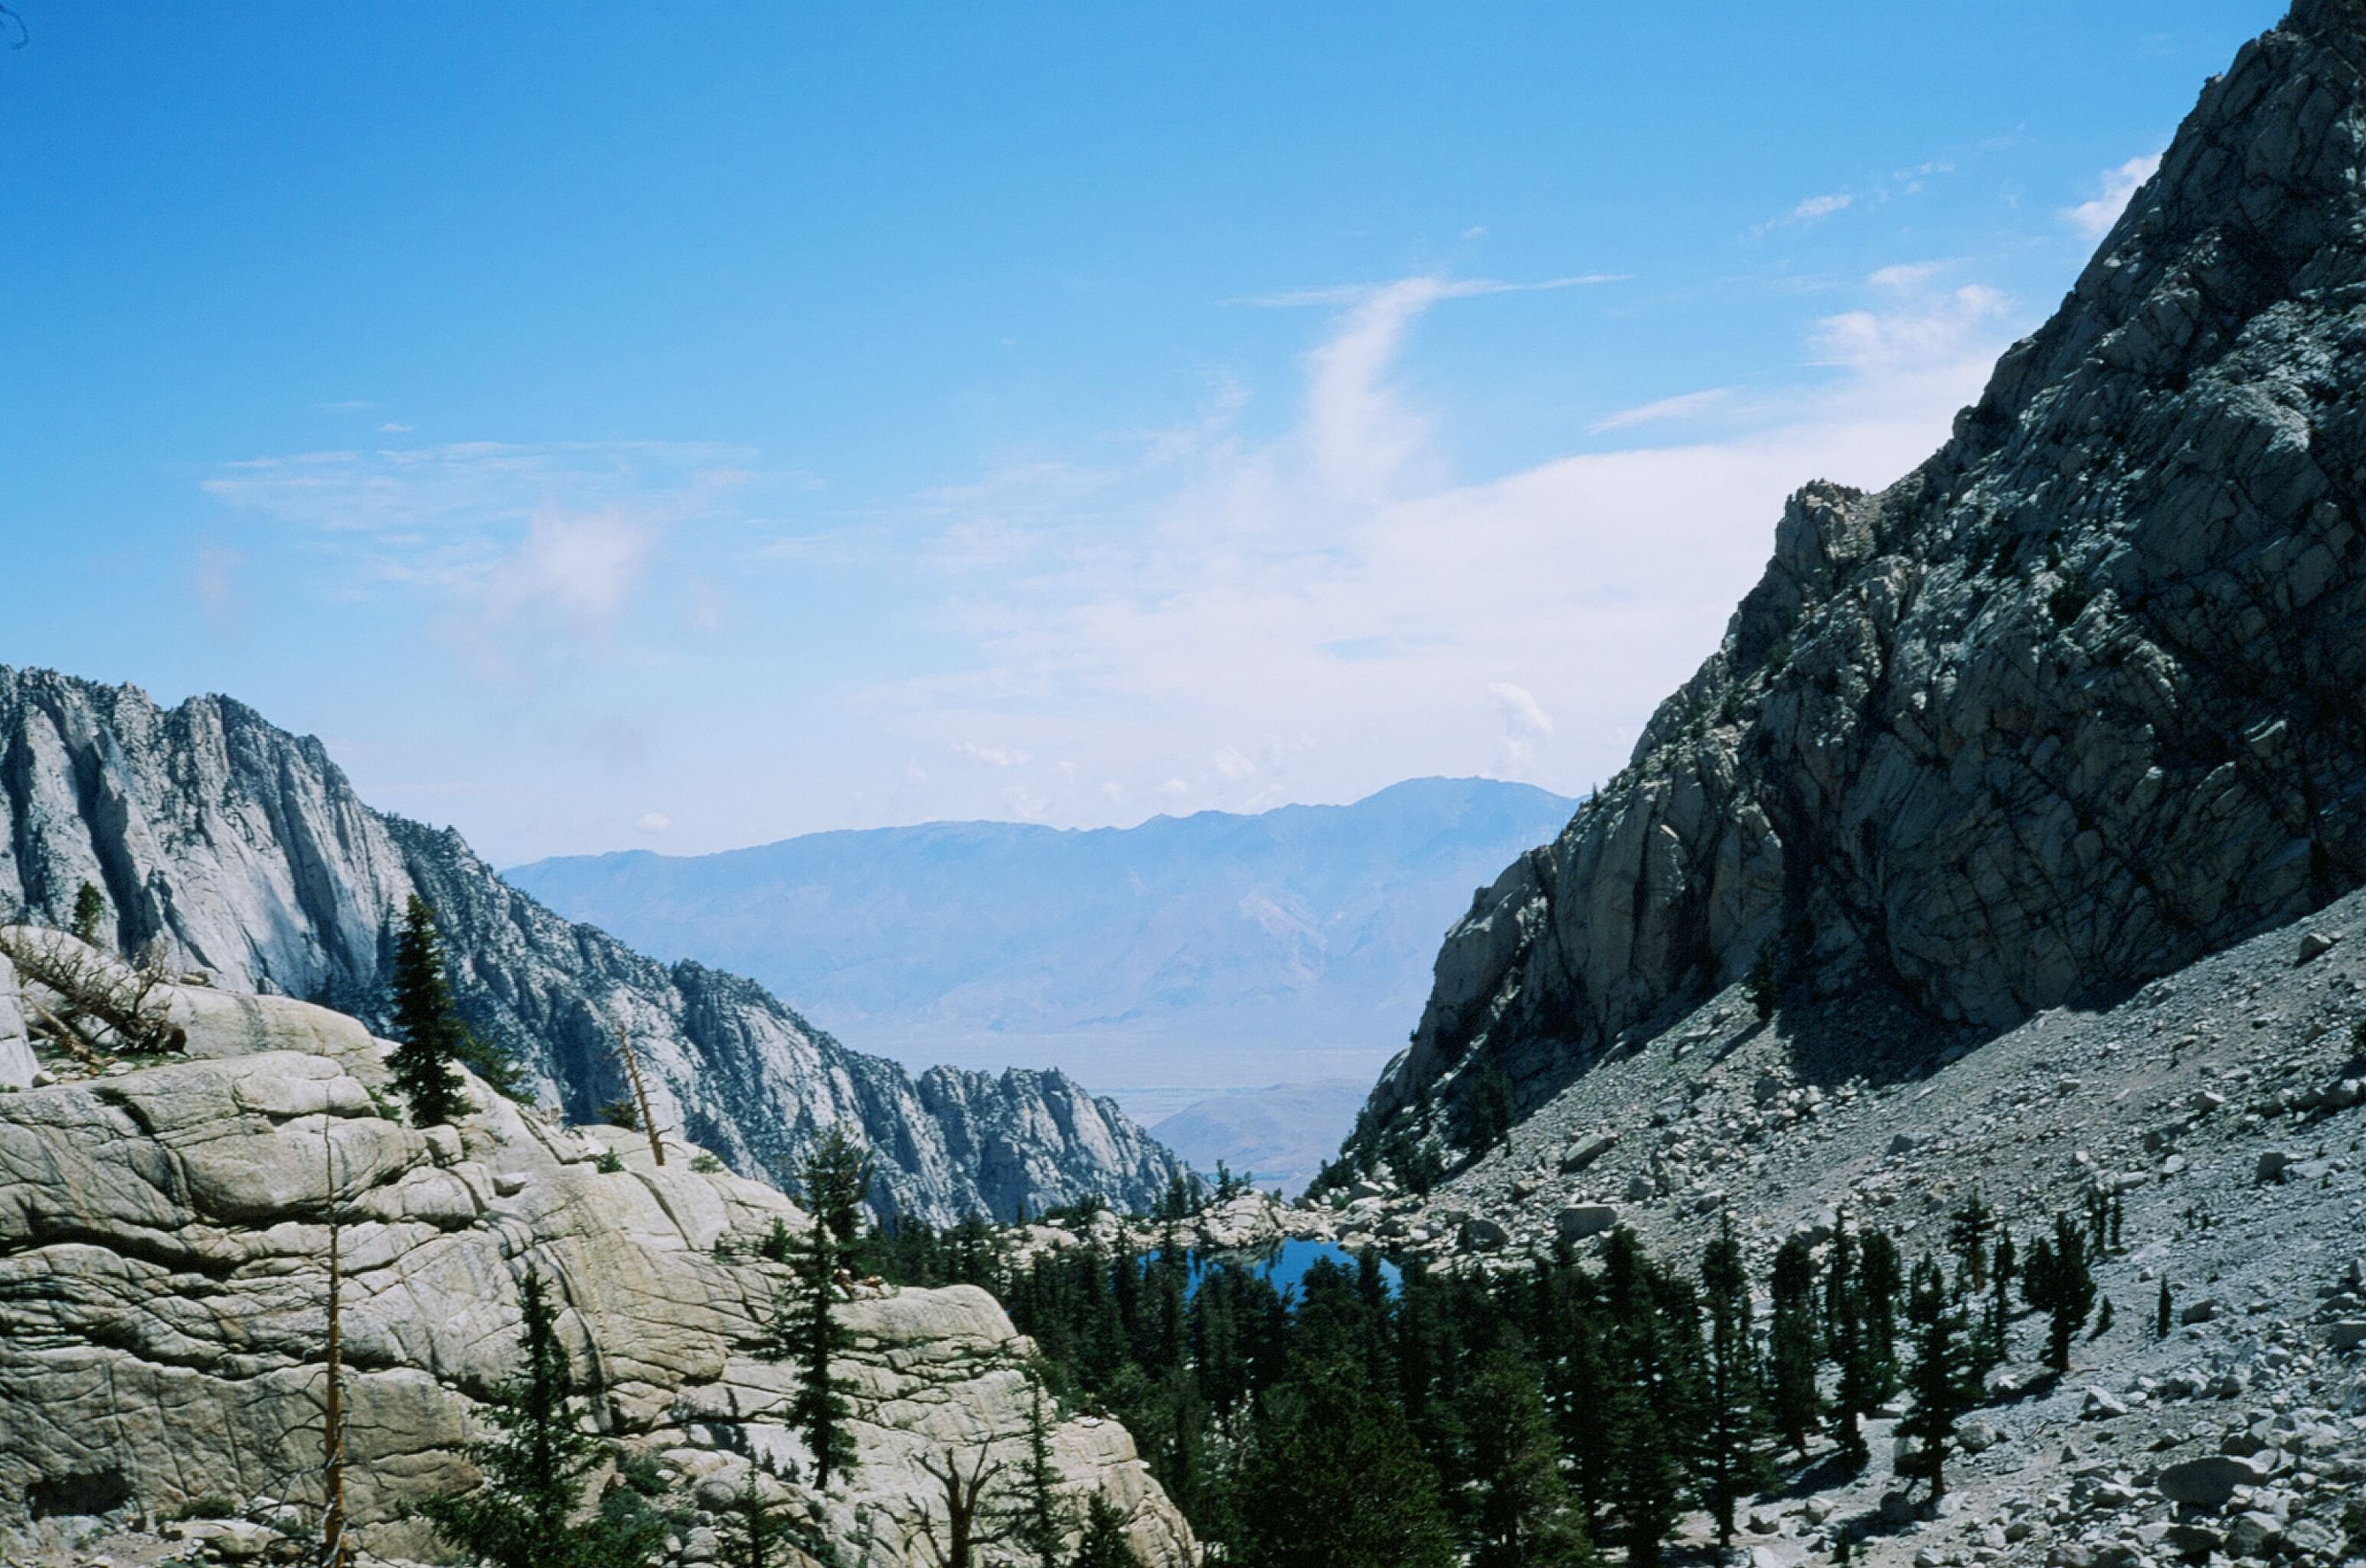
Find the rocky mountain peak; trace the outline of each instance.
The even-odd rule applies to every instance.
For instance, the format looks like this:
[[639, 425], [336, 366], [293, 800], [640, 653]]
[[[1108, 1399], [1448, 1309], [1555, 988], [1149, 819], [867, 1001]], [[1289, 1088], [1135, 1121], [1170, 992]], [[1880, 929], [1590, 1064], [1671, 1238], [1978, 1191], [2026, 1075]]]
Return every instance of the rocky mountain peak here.
[[1879, 494], [1809, 484], [1786, 503], [1769, 567], [1700, 671], [1653, 716], [1628, 766], [1582, 808], [1554, 844], [1509, 867], [1447, 937], [1419, 1030], [1376, 1091], [1355, 1147], [1366, 1162], [1409, 1137], [1470, 1148], [1500, 1134], [1503, 1104], [1535, 1106], [1606, 1052], [1649, 1038], [1716, 988], [1762, 968], [1796, 996], [1831, 997], [1870, 987], [1947, 1030], [1996, 1031], [2044, 1007], [2113, 995], [2366, 883], [2366, 642], [2360, 523], [2366, 431], [2355, 389], [2366, 378], [2366, 206], [2359, 183], [2366, 130], [2366, 11], [2346, 0], [2314, 0], [2244, 50], [2202, 97], [2051, 321], [2009, 352], [1938, 454]]

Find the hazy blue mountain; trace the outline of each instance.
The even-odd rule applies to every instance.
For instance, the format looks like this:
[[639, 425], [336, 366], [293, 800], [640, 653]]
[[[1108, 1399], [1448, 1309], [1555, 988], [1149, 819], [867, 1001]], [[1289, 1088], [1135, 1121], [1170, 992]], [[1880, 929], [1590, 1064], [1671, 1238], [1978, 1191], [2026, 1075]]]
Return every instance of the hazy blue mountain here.
[[859, 1046], [909, 1060], [985, 1066], [1060, 1064], [1145, 1117], [1169, 1113], [1221, 1089], [1328, 1078], [1369, 1080], [1416, 1022], [1441, 935], [1508, 858], [1555, 836], [1575, 803], [1532, 786], [1485, 780], [1420, 779], [1397, 784], [1351, 805], [1158, 818], [1130, 829], [1065, 830], [1017, 823], [969, 822], [817, 834], [696, 858], [635, 852], [542, 861], [506, 873], [512, 884], [648, 952], [730, 968], [798, 998], [802, 1010]]
[[1369, 1093], [1369, 1085], [1356, 1079], [1326, 1079], [1227, 1091], [1196, 1102], [1155, 1123], [1152, 1135], [1200, 1171], [1212, 1173], [1221, 1158], [1237, 1174], [1253, 1176], [1259, 1189], [1281, 1188], [1287, 1196], [1296, 1196], [1332, 1156]]

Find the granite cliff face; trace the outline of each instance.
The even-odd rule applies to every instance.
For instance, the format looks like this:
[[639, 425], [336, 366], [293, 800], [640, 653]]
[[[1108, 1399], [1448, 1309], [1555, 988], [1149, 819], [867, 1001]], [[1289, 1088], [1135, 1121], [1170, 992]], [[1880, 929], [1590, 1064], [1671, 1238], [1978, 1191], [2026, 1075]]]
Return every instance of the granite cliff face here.
[[1937, 1021], [1990, 1032], [2054, 1004], [2106, 998], [2366, 883], [2366, 598], [2360, 517], [2366, 489], [2366, 9], [2352, 0], [2305, 0], [2214, 81], [2052, 321], [2009, 353], [1938, 455], [1877, 495], [1815, 483], [1786, 504], [1768, 569], [1697, 675], [1657, 711], [1627, 768], [1584, 805], [1555, 842], [1513, 863], [1448, 935], [1418, 1032], [1375, 1090], [1356, 1151], [1369, 1161], [1391, 1136], [1431, 1131], [1469, 1148], [1619, 1044], [1642, 1040], [1764, 961], [1796, 998], [1878, 987]]
[[[814, 1487], [804, 1444], [784, 1420], [798, 1374], [760, 1354], [786, 1270], [754, 1255], [771, 1226], [809, 1222], [772, 1188], [677, 1157], [658, 1168], [643, 1138], [610, 1127], [569, 1131], [470, 1082], [471, 1111], [455, 1125], [418, 1131], [383, 1116], [386, 1047], [355, 1019], [289, 998], [186, 987], [171, 998], [188, 1036], [186, 1056], [86, 1070], [53, 1062], [60, 1082], [0, 1095], [0, 1558], [12, 1562], [157, 1561], [128, 1535], [120, 1555], [96, 1555], [80, 1538], [108, 1514], [117, 1531], [182, 1510], [230, 1517], [176, 1530], [231, 1562], [318, 1538], [330, 1212], [341, 1218], [349, 1504], [366, 1562], [444, 1562], [449, 1555], [408, 1512], [424, 1497], [466, 1490], [477, 1479], [461, 1445], [486, 1431], [479, 1401], [514, 1368], [519, 1280], [530, 1266], [550, 1281], [592, 1424], [615, 1454], [659, 1468], [681, 1517], [670, 1563], [715, 1561], [715, 1516], [752, 1483], [853, 1568], [930, 1564], [947, 1530], [942, 1489], [927, 1472], [951, 1450], [968, 1471], [981, 1450], [1020, 1474], [1035, 1404], [1029, 1346], [986, 1292], [848, 1286], [842, 1308], [857, 1465], [850, 1478]], [[1197, 1561], [1191, 1530], [1144, 1470], [1123, 1427], [1051, 1414], [1053, 1489], [1076, 1515], [1095, 1493], [1119, 1509], [1134, 1550], [1154, 1568]]]
[[434, 905], [447, 937], [463, 1010], [473, 1025], [519, 1052], [543, 1100], [582, 1121], [626, 1093], [613, 1045], [619, 1026], [640, 1046], [662, 1125], [714, 1150], [740, 1172], [788, 1182], [808, 1142], [838, 1121], [858, 1122], [880, 1158], [880, 1205], [943, 1224], [977, 1212], [1004, 1217], [1099, 1190], [1121, 1205], [1147, 1205], [1164, 1188], [1177, 1162], [1116, 1109], [1058, 1072], [930, 1070], [916, 1081], [897, 1065], [850, 1050], [751, 983], [694, 964], [659, 964], [591, 927], [571, 924], [503, 883], [457, 836], [371, 810], [313, 739], [289, 736], [231, 699], [202, 696], [163, 710], [138, 691], [0, 666], [0, 898], [62, 924], [84, 879], [106, 892], [122, 951], [162, 938], [184, 964], [213, 973], [223, 987], [306, 998], [368, 1019], [381, 1008], [392, 924], [413, 891]]

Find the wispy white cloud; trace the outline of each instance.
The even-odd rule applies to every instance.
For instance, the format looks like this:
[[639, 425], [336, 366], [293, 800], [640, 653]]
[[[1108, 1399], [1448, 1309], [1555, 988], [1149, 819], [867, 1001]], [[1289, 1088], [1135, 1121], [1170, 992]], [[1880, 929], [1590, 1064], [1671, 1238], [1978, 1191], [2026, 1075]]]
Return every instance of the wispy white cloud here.
[[1416, 321], [1462, 293], [1424, 276], [1337, 292], [1329, 333], [1306, 357], [1296, 416], [1279, 434], [1253, 441], [1235, 432], [1177, 462], [1110, 467], [1087, 502], [1064, 508], [1053, 482], [989, 580], [966, 581], [938, 619], [972, 640], [972, 660], [871, 688], [860, 701], [877, 722], [944, 743], [992, 732], [999, 751], [1083, 760], [1074, 779], [1032, 762], [1013, 764], [1063, 819], [1107, 819], [1134, 799], [1250, 810], [1283, 799], [1339, 798], [1411, 773], [1497, 771], [1574, 789], [1614, 770], [1652, 705], [1710, 650], [1734, 603], [1762, 570], [1784, 495], [1817, 476], [1872, 486], [1890, 481], [1930, 453], [2011, 335], [2010, 302], [1942, 265], [1909, 265], [1856, 282], [1857, 308], [1831, 314], [1808, 330], [1808, 369], [1747, 400], [1696, 393], [1629, 412], [1619, 429], [1720, 407], [1718, 439], [1573, 456], [1475, 480], [1453, 476], [1435, 411], [1414, 407], [1400, 382]]
[[1715, 388], [1673, 396], [1617, 412], [1591, 424], [1590, 433], [1602, 434], [1645, 424], [1685, 420], [1709, 411], [1730, 400], [1733, 388]]
[[2091, 243], [2101, 240], [2117, 221], [2136, 191], [2158, 171], [2162, 154], [2157, 152], [2130, 159], [2101, 175], [2101, 194], [2087, 201], [2059, 210], [2058, 217], [2083, 240]]
[[480, 673], [502, 680], [528, 679], [612, 634], [639, 599], [670, 535], [709, 515], [749, 483], [754, 454], [715, 445], [644, 442], [520, 444], [476, 442], [299, 453], [230, 462], [200, 486], [227, 507], [295, 531], [332, 563], [340, 592], [355, 596], [397, 590], [424, 596], [430, 616]]
[[1507, 682], [1489, 682], [1485, 693], [1497, 709], [1503, 727], [1503, 751], [1492, 772], [1516, 773], [1532, 760], [1535, 743], [1553, 734], [1554, 725], [1530, 691], [1521, 685]]
[[999, 745], [986, 745], [964, 740], [952, 743], [951, 750], [960, 755], [993, 767], [1006, 769], [1022, 766], [1032, 759], [1031, 753], [1022, 749]]
[[1811, 196], [1802, 200], [1786, 215], [1794, 221], [1810, 221], [1830, 216], [1845, 209], [1853, 204], [1853, 197], [1845, 191]]
[[671, 818], [664, 812], [652, 811], [640, 816], [635, 822], [636, 829], [642, 833], [653, 836], [662, 834], [672, 827]]

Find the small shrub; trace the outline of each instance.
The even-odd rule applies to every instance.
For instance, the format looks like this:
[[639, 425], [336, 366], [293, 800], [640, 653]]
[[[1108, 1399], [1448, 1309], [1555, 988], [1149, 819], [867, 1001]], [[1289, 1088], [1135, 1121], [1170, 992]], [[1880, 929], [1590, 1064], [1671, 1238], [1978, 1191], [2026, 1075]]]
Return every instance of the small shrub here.
[[600, 1172], [609, 1174], [623, 1172], [625, 1168], [623, 1158], [614, 1148], [603, 1149], [595, 1167]]
[[711, 1152], [701, 1150], [691, 1160], [691, 1169], [697, 1173], [709, 1175], [721, 1173], [725, 1168], [722, 1161]]
[[668, 1479], [664, 1468], [656, 1456], [645, 1452], [625, 1455], [617, 1464], [617, 1473], [624, 1483], [644, 1497], [660, 1496], [668, 1488]]
[[794, 1250], [794, 1241], [783, 1219], [776, 1215], [770, 1229], [758, 1245], [759, 1255], [771, 1261], [777, 1263], [788, 1263]]
[[210, 1495], [187, 1500], [167, 1516], [168, 1520], [180, 1521], [236, 1518], [240, 1516], [240, 1507], [236, 1501], [225, 1495]]

